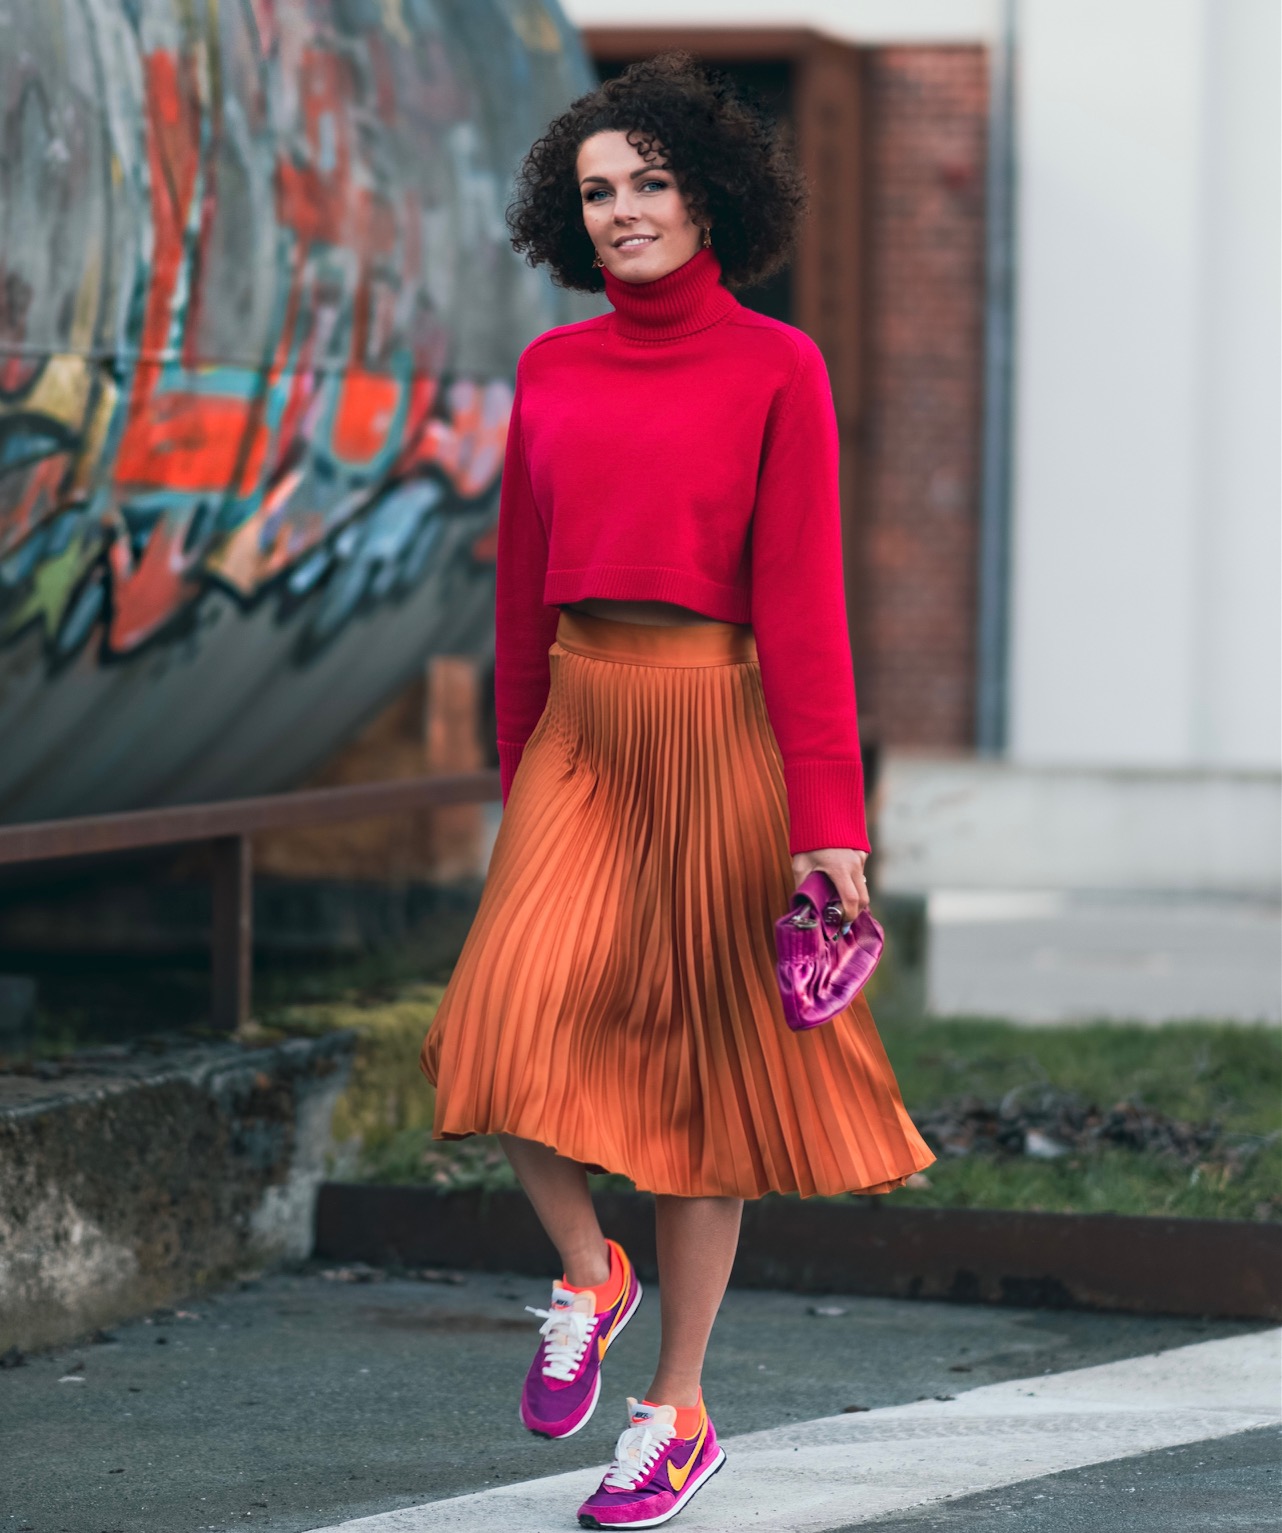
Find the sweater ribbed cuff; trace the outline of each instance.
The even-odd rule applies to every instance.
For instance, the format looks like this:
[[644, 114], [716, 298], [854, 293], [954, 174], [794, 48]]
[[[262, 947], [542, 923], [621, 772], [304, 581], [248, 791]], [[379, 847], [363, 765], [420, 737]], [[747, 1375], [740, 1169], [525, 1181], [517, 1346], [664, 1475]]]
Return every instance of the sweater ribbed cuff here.
[[789, 854], [833, 847], [870, 851], [870, 846], [865, 815], [862, 764], [857, 760], [803, 761], [785, 765], [784, 770], [789, 812]]
[[512, 783], [524, 749], [524, 742], [515, 743], [499, 740], [497, 744], [499, 757], [501, 796], [503, 807], [506, 805]]

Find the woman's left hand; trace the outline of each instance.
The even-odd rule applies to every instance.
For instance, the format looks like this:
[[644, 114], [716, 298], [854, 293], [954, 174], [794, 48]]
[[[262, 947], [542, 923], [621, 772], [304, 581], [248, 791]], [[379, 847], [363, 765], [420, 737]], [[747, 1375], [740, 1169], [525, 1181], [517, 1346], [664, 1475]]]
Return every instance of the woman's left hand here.
[[848, 926], [860, 912], [869, 908], [870, 900], [864, 870], [868, 852], [849, 848], [825, 848], [794, 854], [791, 859], [796, 889], [811, 871], [821, 869], [832, 879], [843, 907], [843, 920]]

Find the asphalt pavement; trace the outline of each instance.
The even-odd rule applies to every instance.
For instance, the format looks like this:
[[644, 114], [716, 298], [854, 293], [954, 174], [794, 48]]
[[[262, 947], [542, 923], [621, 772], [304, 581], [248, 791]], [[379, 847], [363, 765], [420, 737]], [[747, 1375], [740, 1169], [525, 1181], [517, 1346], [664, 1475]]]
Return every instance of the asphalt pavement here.
[[[34, 1357], [0, 1372], [0, 1533], [218, 1533], [248, 1527], [295, 1533], [375, 1519], [354, 1533], [465, 1527], [527, 1533], [573, 1526], [575, 1505], [550, 1477], [599, 1478], [621, 1427], [625, 1394], [643, 1392], [656, 1354], [658, 1307], [652, 1292], [608, 1361], [601, 1405], [586, 1430], [557, 1445], [532, 1438], [518, 1426], [515, 1403], [539, 1324], [522, 1306], [547, 1304], [547, 1280], [471, 1274], [460, 1284], [403, 1279], [346, 1282], [314, 1264], [115, 1328], [108, 1338]], [[1276, 1528], [1278, 1434], [1260, 1397], [1260, 1368], [1275, 1379], [1277, 1340], [1258, 1325], [754, 1292], [728, 1294], [709, 1357], [704, 1390], [731, 1461], [673, 1525], [693, 1533], [754, 1527], [778, 1533], [859, 1528], [1041, 1531]], [[824, 1494], [806, 1512], [797, 1483]], [[1195, 1521], [1196, 1506], [1211, 1506], [1221, 1521]], [[803, 1478], [788, 1490], [779, 1467]]]
[[1128, 1533], [1237, 1533], [1282, 1527], [1282, 1443], [1275, 1426], [1092, 1465], [931, 1506], [914, 1513], [848, 1525], [838, 1533], [989, 1533], [999, 1529], [1018, 1529], [1020, 1533], [1092, 1533], [1123, 1528]]

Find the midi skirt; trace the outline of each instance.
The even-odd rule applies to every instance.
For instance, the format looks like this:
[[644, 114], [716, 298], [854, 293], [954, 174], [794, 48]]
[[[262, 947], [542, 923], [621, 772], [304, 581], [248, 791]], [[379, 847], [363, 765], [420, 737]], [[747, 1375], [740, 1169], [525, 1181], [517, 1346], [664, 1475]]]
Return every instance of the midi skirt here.
[[653, 626], [562, 611], [549, 652], [550, 692], [512, 781], [478, 910], [422, 1047], [421, 1067], [436, 1088], [433, 1133], [438, 1140], [501, 1132], [539, 1142], [594, 1169], [622, 1173], [643, 1191], [686, 1196], [887, 1192], [935, 1159], [908, 1116], [867, 1004], [861, 996], [824, 1026], [795, 1034], [785, 1023], [775, 975], [774, 920], [788, 910], [794, 890], [782, 759], [768, 719], [752, 627], [722, 622]]

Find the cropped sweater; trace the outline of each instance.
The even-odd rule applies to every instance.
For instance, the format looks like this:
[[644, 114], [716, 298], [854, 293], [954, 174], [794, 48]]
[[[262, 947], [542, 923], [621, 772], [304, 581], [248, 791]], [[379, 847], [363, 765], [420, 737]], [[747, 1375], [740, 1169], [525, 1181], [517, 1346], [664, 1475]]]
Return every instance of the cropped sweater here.
[[630, 284], [604, 273], [613, 313], [550, 330], [531, 342], [519, 359], [502, 479], [497, 542], [495, 705], [504, 804], [526, 742], [545, 707], [559, 606], [591, 597], [670, 602], [754, 630], [766, 711], [783, 761], [791, 853], [839, 846], [868, 850], [855, 694], [844, 591], [838, 486], [838, 438], [830, 384], [820, 351], [802, 331], [744, 308], [722, 284], [716, 255], [704, 248], [680, 268], [649, 284]]

